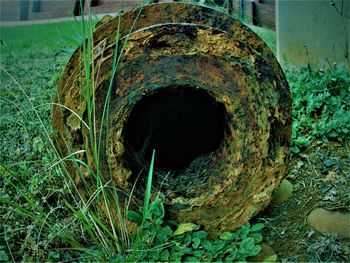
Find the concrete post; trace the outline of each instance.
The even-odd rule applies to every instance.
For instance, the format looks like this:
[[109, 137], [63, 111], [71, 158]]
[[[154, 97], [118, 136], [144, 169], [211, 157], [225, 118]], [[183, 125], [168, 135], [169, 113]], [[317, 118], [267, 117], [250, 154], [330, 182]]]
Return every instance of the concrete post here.
[[298, 66], [304, 65], [308, 65], [316, 67], [324, 67], [337, 65], [339, 67], [345, 67], [349, 72], [349, 58], [350, 40], [349, 42], [350, 22], [350, 0], [277, 0], [276, 5], [276, 21], [277, 53], [278, 59], [283, 65], [287, 60]]

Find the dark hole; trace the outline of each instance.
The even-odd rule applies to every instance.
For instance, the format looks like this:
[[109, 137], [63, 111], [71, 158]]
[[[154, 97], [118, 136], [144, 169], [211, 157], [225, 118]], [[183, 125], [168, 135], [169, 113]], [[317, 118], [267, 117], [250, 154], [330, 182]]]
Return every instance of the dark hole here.
[[180, 87], [169, 87], [141, 99], [134, 107], [125, 126], [124, 133], [125, 142], [127, 146], [127, 158], [133, 160], [126, 160], [130, 163], [137, 162], [144, 166], [151, 160], [152, 149], [156, 149], [155, 167], [172, 170], [180, 170], [185, 168], [199, 156], [210, 153], [218, 149], [223, 139], [226, 122], [225, 119], [225, 109], [223, 104], [219, 103], [203, 89], [182, 86]]

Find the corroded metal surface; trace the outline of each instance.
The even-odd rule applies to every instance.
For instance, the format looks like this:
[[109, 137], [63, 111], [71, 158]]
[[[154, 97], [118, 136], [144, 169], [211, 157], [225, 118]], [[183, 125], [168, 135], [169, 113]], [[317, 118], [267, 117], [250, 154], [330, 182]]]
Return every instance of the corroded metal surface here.
[[[135, 104], [145, 96], [163, 88], [176, 85], [198, 87], [204, 90], [225, 106], [227, 125], [223, 142], [212, 158], [210, 166], [215, 168], [215, 174], [208, 168], [206, 183], [179, 195], [170, 189], [165, 189], [166, 193], [165, 202], [172, 218], [182, 222], [193, 222], [203, 225], [213, 236], [223, 230], [232, 230], [242, 225], [270, 202], [272, 192], [279, 184], [285, 172], [288, 147], [291, 135], [291, 98], [285, 77], [273, 54], [263, 41], [245, 26], [238, 21], [220, 12], [208, 8], [187, 4], [173, 3], [151, 5], [144, 7], [127, 42], [122, 61], [113, 83], [110, 112], [109, 149], [103, 148], [100, 165], [106, 178], [112, 178], [123, 191], [130, 192], [132, 185], [131, 172], [124, 163], [125, 147], [123, 128]], [[94, 35], [94, 63], [96, 70], [94, 90], [96, 94], [96, 125], [99, 126], [111, 74], [112, 61], [115, 47], [114, 43], [118, 22], [117, 18], [106, 22], [98, 27]], [[75, 150], [85, 149], [84, 144], [88, 145], [88, 133], [76, 116], [64, 108], [55, 106], [53, 110], [53, 129], [58, 132], [57, 142], [64, 156]], [[81, 93], [79, 85], [82, 75], [82, 61], [79, 49], [73, 54], [58, 88], [57, 101], [86, 118], [86, 100], [81, 101]], [[123, 14], [121, 18], [120, 31], [122, 37], [118, 47], [121, 47], [137, 15], [138, 10]], [[92, 167], [96, 167], [93, 161], [91, 150], [87, 147], [86, 152], [79, 157]], [[111, 175], [107, 166], [107, 157], [111, 157]], [[79, 186], [79, 175], [75, 181]], [[75, 174], [72, 166], [70, 166], [71, 173]], [[89, 178], [88, 170], [84, 175]]]

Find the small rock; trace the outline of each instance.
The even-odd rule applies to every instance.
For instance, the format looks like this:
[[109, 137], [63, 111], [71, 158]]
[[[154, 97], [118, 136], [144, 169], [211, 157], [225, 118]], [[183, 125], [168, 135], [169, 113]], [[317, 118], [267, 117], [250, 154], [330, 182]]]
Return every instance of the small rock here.
[[330, 232], [333, 233], [337, 233], [341, 237], [350, 238], [350, 213], [345, 213], [333, 211], [329, 211], [325, 209], [321, 208], [317, 208], [312, 211], [309, 215], [307, 220], [310, 225], [317, 231], [322, 233], [326, 233]]
[[266, 243], [261, 243], [261, 248], [262, 248], [261, 252], [257, 255], [253, 257], [249, 257], [247, 258], [247, 262], [276, 262], [277, 260], [277, 255], [273, 248], [268, 244]]
[[283, 179], [280, 185], [273, 193], [273, 203], [278, 204], [280, 204], [286, 201], [292, 196], [293, 188], [293, 184], [288, 181], [289, 180]]

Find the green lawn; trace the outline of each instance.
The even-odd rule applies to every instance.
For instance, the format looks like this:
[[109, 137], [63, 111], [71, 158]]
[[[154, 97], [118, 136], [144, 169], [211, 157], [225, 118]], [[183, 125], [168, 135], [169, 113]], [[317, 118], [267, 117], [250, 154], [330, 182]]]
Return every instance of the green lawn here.
[[5, 45], [2, 49], [2, 56], [13, 53], [22, 56], [36, 55], [35, 53], [44, 51], [57, 52], [62, 49], [75, 47], [79, 44], [81, 40], [79, 32], [79, 25], [75, 22], [70, 21], [60, 23], [44, 24], [1, 27], [1, 38]]

